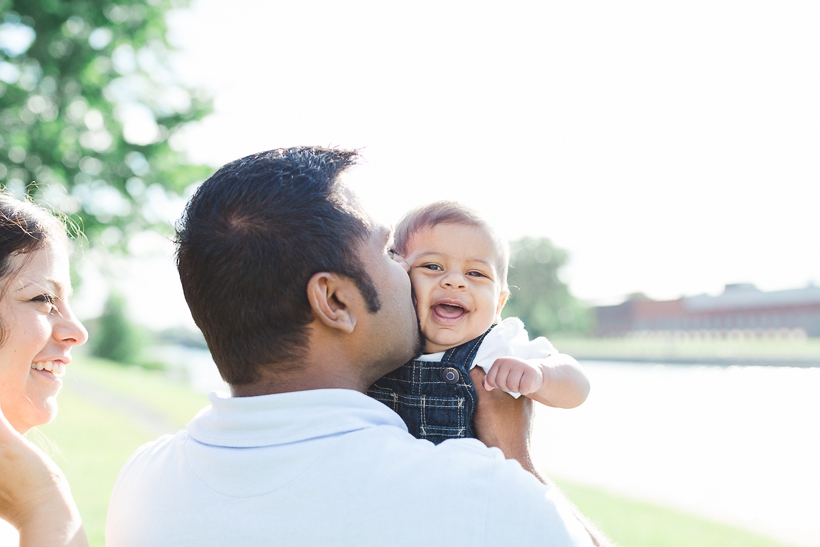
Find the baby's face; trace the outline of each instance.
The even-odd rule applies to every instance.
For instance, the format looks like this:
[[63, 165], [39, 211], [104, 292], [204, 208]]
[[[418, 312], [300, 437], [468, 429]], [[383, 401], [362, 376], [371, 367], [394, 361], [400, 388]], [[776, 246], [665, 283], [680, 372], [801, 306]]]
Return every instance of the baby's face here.
[[457, 224], [440, 224], [433, 227], [424, 228], [412, 235], [404, 257], [410, 267], [409, 273], [417, 303], [417, 312], [422, 331], [426, 339], [426, 353], [433, 353], [446, 350], [478, 337], [488, 329], [498, 318], [508, 293], [502, 290], [497, 269], [497, 252], [492, 240], [482, 228]]

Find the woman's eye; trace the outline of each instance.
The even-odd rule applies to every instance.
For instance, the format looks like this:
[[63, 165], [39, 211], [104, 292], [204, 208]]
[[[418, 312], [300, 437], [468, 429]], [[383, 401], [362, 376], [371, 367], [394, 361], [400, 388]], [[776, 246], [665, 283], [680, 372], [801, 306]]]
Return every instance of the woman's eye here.
[[48, 294], [42, 294], [31, 299], [36, 302], [45, 304], [48, 308], [48, 313], [53, 313], [56, 309], [56, 303], [57, 299], [54, 295]]
[[395, 249], [391, 248], [389, 248], [387, 252], [388, 252], [388, 254], [391, 259], [395, 258], [398, 254], [398, 253]]

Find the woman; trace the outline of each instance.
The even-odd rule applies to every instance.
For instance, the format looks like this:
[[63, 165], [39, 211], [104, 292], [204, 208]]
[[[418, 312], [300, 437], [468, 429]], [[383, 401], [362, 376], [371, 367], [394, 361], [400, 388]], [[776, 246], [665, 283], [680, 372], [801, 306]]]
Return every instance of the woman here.
[[16, 537], [8, 522], [20, 531], [20, 545], [87, 545], [79, 516], [64, 477], [55, 464], [21, 436], [33, 427], [51, 422], [57, 411], [56, 396], [62, 386], [62, 379], [71, 360], [70, 349], [87, 341], [87, 332], [73, 314], [68, 303], [71, 293], [67, 238], [64, 226], [50, 214], [34, 205], [0, 193], [0, 520], [0, 545], [7, 545], [10, 537]]

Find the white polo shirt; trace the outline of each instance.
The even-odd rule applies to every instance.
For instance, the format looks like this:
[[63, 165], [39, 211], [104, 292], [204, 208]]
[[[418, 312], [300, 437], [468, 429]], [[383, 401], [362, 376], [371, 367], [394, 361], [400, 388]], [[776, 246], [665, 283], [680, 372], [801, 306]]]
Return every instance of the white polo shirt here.
[[296, 546], [543, 545], [557, 546], [592, 545], [588, 535], [556, 491], [540, 482], [496, 449], [489, 449], [475, 439], [449, 440], [437, 446], [409, 435], [401, 419], [383, 404], [352, 390], [330, 389], [241, 398], [215, 393], [209, 395], [212, 405], [203, 410], [179, 434], [165, 436], [140, 448], [121, 471], [110, 501], [106, 531], [106, 546]]

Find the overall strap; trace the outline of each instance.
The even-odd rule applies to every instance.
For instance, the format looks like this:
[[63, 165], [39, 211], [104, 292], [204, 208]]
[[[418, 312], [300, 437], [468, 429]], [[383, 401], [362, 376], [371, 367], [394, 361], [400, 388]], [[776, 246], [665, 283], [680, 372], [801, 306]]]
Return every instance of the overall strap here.
[[455, 347], [447, 350], [442, 358], [441, 362], [455, 366], [459, 366], [466, 373], [474, 360], [477, 353], [478, 349], [486, 336], [496, 325], [492, 325], [488, 330], [477, 338]]

